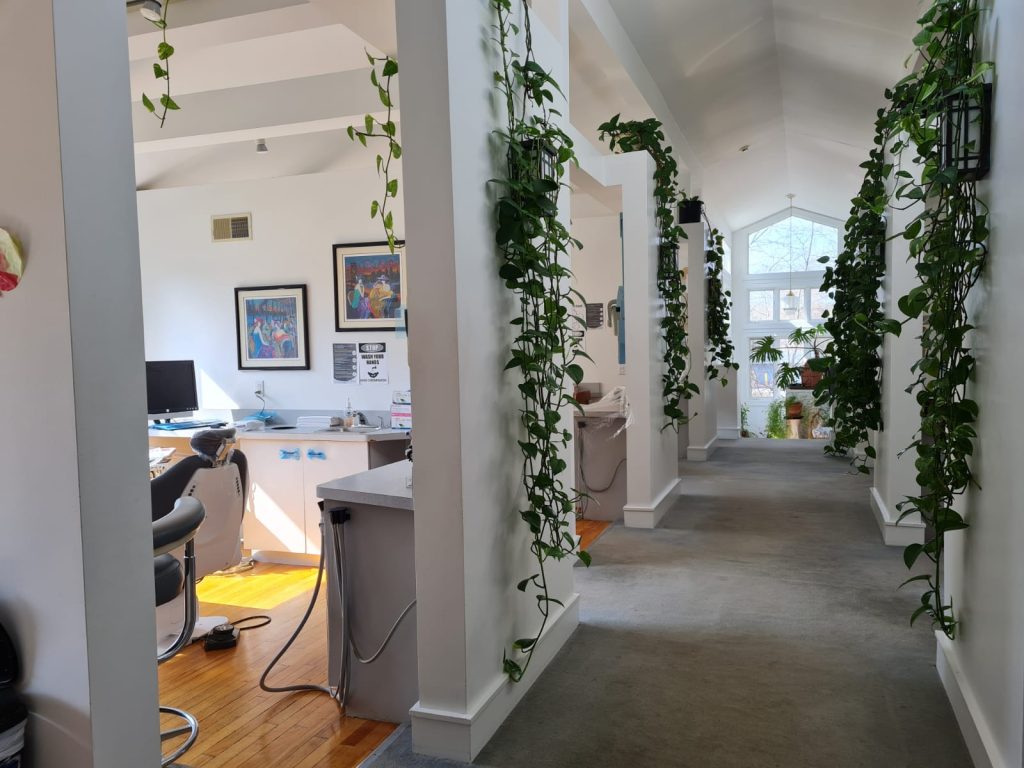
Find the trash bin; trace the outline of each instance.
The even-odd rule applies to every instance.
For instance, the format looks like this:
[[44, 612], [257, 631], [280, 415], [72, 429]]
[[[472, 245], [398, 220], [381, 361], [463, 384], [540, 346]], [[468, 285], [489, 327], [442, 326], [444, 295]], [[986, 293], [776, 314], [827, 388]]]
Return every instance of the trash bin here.
[[19, 676], [19, 662], [13, 643], [0, 624], [0, 768], [21, 768], [27, 717], [27, 708], [12, 686]]

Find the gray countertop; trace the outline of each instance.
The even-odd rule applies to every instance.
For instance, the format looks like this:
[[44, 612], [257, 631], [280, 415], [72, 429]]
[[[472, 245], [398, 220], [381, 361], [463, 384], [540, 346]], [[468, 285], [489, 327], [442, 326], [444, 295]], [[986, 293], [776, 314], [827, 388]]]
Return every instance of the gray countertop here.
[[[402, 440], [408, 439], [409, 431], [386, 429], [362, 433], [311, 429], [307, 427], [281, 430], [268, 429], [255, 431], [236, 431], [236, 439], [240, 441], [259, 440], [292, 441], [370, 442]], [[167, 431], [149, 429], [149, 437], [160, 437], [190, 438], [202, 430], [189, 430]]]
[[413, 507], [412, 487], [408, 487], [407, 480], [412, 474], [412, 463], [408, 461], [401, 461], [364, 472], [330, 481], [317, 487], [317, 493], [320, 498], [331, 501], [361, 504], [407, 510], [411, 511]]

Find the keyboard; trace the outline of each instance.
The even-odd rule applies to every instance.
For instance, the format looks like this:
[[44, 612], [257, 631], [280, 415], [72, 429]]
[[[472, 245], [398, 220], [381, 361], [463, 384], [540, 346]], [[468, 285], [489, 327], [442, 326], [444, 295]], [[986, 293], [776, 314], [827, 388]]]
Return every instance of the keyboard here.
[[203, 420], [190, 420], [188, 421], [180, 421], [169, 423], [152, 424], [150, 428], [163, 431], [171, 431], [188, 430], [206, 428], [217, 428], [226, 426], [226, 422], [214, 420], [205, 421]]

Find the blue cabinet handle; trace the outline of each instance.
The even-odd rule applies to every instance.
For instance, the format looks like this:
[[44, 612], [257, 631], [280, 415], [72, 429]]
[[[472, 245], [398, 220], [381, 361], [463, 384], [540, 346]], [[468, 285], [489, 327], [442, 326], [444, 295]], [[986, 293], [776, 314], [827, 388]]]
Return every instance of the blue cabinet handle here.
[[282, 460], [295, 460], [297, 461], [301, 459], [301, 453], [299, 449], [279, 449], [279, 458]]
[[325, 452], [312, 449], [307, 449], [307, 458], [311, 460], [326, 460], [326, 456]]

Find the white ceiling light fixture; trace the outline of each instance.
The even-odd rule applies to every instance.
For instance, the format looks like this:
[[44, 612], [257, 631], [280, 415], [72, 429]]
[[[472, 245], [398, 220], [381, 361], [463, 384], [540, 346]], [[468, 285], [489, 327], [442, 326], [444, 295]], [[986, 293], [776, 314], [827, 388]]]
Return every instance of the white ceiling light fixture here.
[[266, 140], [261, 138], [257, 140], [256, 147], [256, 152], [261, 155], [269, 153], [269, 148], [267, 144]]
[[785, 296], [782, 297], [782, 306], [783, 314], [789, 319], [796, 319], [799, 315], [800, 298], [794, 293], [792, 286], [793, 276], [793, 200], [796, 194], [790, 193], [786, 195], [789, 201], [789, 241], [788, 250], [789, 272], [789, 289]]
[[128, 8], [138, 8], [143, 17], [152, 22], [160, 22], [163, 18], [163, 6], [161, 0], [128, 0], [127, 5]]

